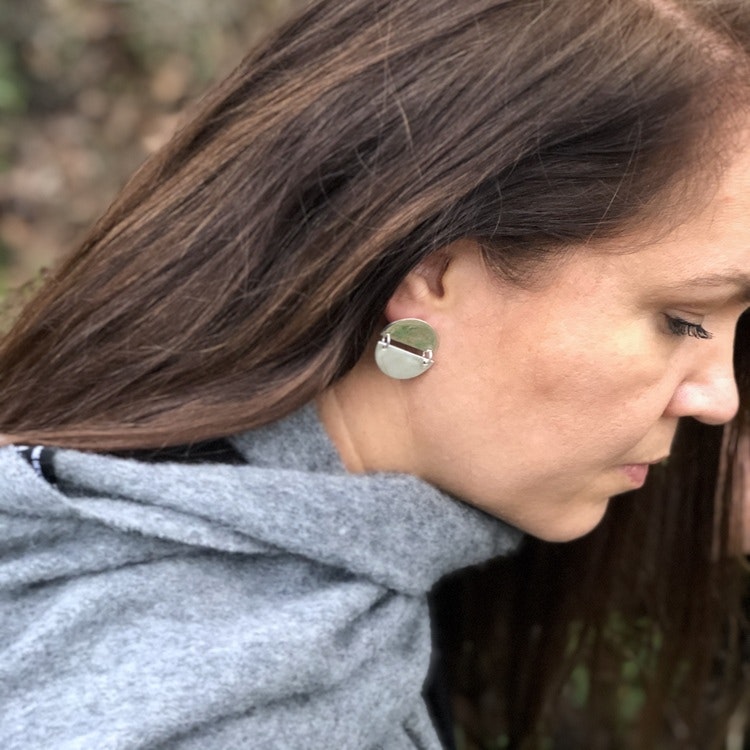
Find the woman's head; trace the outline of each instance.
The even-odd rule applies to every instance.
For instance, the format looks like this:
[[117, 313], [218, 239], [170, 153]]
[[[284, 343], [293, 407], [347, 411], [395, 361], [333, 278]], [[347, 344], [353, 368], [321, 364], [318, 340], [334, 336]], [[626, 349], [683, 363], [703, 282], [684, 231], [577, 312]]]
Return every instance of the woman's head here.
[[733, 363], [735, 329], [750, 300], [750, 123], [748, 119], [744, 148], [736, 154], [711, 199], [696, 207], [692, 216], [667, 234], [643, 229], [615, 239], [592, 241], [569, 252], [538, 274], [533, 284], [522, 285], [500, 278], [487, 264], [478, 243], [463, 239], [426, 258], [399, 286], [386, 307], [386, 319], [422, 318], [441, 333], [434, 367], [411, 382], [384, 378], [371, 355], [365, 357], [320, 399], [323, 416], [351, 469], [398, 471], [415, 474], [543, 539], [562, 541], [588, 533], [601, 519], [612, 496], [643, 486], [649, 466], [668, 458], [679, 418], [691, 417], [711, 426], [731, 421], [739, 408]]
[[664, 230], [679, 218], [680, 201], [700, 200], [692, 188], [704, 180], [717, 181], [724, 137], [742, 109], [750, 22], [741, 3], [468, 0], [459, 4], [445, 0], [321, 0], [291, 22], [213, 91], [178, 136], [141, 170], [78, 251], [72, 255], [21, 319], [2, 349], [0, 429], [83, 446], [128, 447], [177, 442], [245, 429], [281, 416], [326, 388], [360, 359], [394, 293], [412, 268], [461, 239], [475, 242], [499, 276], [527, 287], [548, 261], [586, 242], [620, 236], [652, 219]]

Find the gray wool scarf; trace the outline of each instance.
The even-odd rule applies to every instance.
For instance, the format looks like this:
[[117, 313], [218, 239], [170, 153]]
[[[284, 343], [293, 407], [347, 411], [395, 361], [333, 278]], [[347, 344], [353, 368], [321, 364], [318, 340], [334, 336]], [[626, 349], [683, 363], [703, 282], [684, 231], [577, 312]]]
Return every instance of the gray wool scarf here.
[[392, 474], [353, 475], [346, 473], [311, 404], [285, 420], [231, 439], [247, 465], [150, 463], [67, 450], [53, 454], [57, 487], [45, 481], [13, 448], [0, 449], [0, 746], [5, 750], [114, 750], [158, 748], [217, 750], [252, 748], [295, 750], [433, 750], [440, 746], [420, 694], [430, 662], [431, 640], [426, 593], [444, 574], [510, 552], [521, 535], [498, 520], [453, 499], [414, 477]]

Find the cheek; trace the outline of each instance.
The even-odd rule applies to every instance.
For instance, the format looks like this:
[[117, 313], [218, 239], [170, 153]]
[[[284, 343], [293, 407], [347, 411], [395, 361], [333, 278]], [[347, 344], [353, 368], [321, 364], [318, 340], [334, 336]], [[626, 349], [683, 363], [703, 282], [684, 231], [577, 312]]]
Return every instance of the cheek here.
[[[652, 323], [621, 313], [614, 319], [592, 315], [590, 309], [570, 307], [543, 315], [537, 306], [533, 322], [527, 309], [495, 316], [484, 326], [475, 318], [461, 335], [447, 337], [445, 348], [439, 350], [440, 362], [433, 375], [440, 380], [430, 403], [441, 403], [442, 416], [459, 442], [471, 445], [477, 456], [498, 445], [516, 461], [526, 462], [530, 453], [564, 457], [591, 457], [592, 462], [630, 449], [661, 417], [671, 396], [669, 349], [662, 338], [655, 335]], [[498, 331], [497, 320], [503, 320], [502, 331]]]
[[623, 336], [589, 346], [581, 345], [582, 337], [560, 338], [537, 349], [525, 364], [526, 379], [522, 383], [527, 403], [537, 404], [542, 415], [563, 435], [579, 435], [588, 431], [593, 439], [601, 440], [610, 434], [614, 437], [627, 433], [637, 435], [661, 417], [673, 388], [668, 375], [668, 368], [662, 356], [647, 345], [647, 340]]

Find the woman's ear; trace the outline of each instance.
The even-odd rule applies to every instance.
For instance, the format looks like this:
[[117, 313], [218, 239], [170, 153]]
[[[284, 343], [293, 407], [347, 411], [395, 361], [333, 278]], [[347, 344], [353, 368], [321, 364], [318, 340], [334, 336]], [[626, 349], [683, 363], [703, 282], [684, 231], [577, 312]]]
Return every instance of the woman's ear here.
[[385, 314], [389, 322], [405, 318], [417, 318], [427, 320], [431, 319], [431, 313], [444, 307], [450, 291], [446, 286], [451, 266], [457, 257], [468, 253], [480, 255], [480, 248], [474, 241], [461, 240], [442, 248], [426, 257], [402, 280], [386, 306]]

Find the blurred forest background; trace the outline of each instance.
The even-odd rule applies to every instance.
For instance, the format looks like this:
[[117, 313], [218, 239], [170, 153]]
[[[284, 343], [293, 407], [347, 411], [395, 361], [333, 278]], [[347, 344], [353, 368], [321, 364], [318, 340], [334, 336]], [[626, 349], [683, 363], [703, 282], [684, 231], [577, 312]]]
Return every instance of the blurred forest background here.
[[9, 0], [0, 0], [0, 296], [31, 278], [79, 240], [88, 226], [99, 216], [135, 168], [167, 139], [180, 121], [180, 113], [214, 80], [230, 70], [264, 31], [290, 11], [298, 0]]

